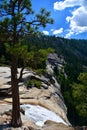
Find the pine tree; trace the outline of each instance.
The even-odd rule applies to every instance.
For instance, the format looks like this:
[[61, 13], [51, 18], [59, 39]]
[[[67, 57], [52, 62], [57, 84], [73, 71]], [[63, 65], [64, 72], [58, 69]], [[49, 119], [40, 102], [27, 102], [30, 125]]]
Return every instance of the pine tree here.
[[[19, 81], [19, 79], [17, 76], [18, 58], [18, 55], [16, 53], [15, 46], [17, 49], [17, 44], [18, 46], [20, 42], [20, 38], [21, 38], [26, 35], [32, 35], [37, 33], [40, 26], [45, 27], [47, 23], [53, 23], [53, 19], [51, 18], [50, 17], [50, 12], [49, 12], [42, 8], [39, 13], [39, 14], [34, 15], [34, 13], [32, 9], [32, 5], [30, 0], [1, 0], [0, 3], [0, 36], [5, 38], [1, 38], [0, 41], [4, 43], [7, 42], [10, 44], [11, 48], [11, 49], [15, 50], [13, 54], [12, 52], [11, 59], [11, 78], [12, 96], [12, 120], [11, 122], [13, 127], [20, 127], [22, 124], [20, 113], [20, 108], [19, 91], [18, 85]], [[20, 78], [23, 71], [23, 67], [20, 74]]]

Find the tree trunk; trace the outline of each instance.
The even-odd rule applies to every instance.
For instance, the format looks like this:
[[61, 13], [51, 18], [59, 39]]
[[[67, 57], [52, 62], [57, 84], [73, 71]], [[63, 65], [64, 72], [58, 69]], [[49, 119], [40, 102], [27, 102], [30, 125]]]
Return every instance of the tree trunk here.
[[18, 82], [17, 75], [17, 60], [16, 56], [13, 56], [12, 58], [11, 73], [11, 83], [12, 87], [11, 85], [12, 89], [12, 119], [11, 123], [13, 127], [20, 127], [22, 124], [20, 113], [20, 107], [19, 92]]

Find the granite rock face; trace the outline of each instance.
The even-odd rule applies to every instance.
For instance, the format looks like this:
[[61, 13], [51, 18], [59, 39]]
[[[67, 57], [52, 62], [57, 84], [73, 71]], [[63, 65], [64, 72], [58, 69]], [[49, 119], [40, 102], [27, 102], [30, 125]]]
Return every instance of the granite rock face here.
[[45, 122], [45, 124], [43, 128], [43, 130], [73, 130], [75, 129], [70, 126], [67, 126], [61, 123], [57, 123], [52, 121], [47, 120], [49, 121]]
[[[47, 67], [46, 67], [48, 74], [48, 76], [42, 75], [44, 76], [39, 76], [35, 73], [26, 69], [24, 70], [23, 79], [23, 83], [22, 81], [19, 85], [20, 95], [20, 104], [27, 104], [38, 105], [43, 107], [54, 112], [62, 118], [67, 124], [67, 128], [70, 124], [67, 118], [67, 109], [61, 92], [61, 88], [59, 84], [56, 79], [56, 76], [54, 74], [54, 68], [53, 70], [55, 63], [61, 70], [62, 64], [65, 62], [62, 59], [58, 58], [56, 54], [50, 54], [50, 56], [48, 56]], [[10, 68], [8, 67], [0, 67], [0, 89], [6, 89], [10, 88], [11, 87], [10, 82]], [[40, 81], [41, 81], [42, 84], [41, 89], [35, 88], [37, 87], [32, 87], [27, 89], [26, 84], [26, 82], [32, 77]], [[6, 94], [5, 97], [0, 97], [0, 107], [3, 104], [11, 104], [12, 101], [11, 96], [11, 90], [6, 97]], [[55, 124], [54, 122], [51, 122], [51, 124], [50, 123], [46, 124], [45, 124], [43, 128], [40, 128], [40, 130], [51, 130], [51, 125], [52, 123], [52, 129], [54, 126], [58, 127], [58, 123]], [[6, 110], [3, 109], [2, 113], [4, 113]], [[55, 128], [54, 130], [60, 130], [56, 128]], [[21, 69], [18, 69], [18, 73], [20, 70]], [[26, 118], [27, 122], [29, 121]], [[69, 130], [70, 129], [65, 129], [65, 130]], [[11, 109], [11, 107], [8, 108]], [[8, 96], [9, 94], [9, 98]], [[70, 130], [72, 130], [71, 128]], [[18, 75], [19, 77], [19, 74]], [[1, 93], [1, 90], [0, 91]]]

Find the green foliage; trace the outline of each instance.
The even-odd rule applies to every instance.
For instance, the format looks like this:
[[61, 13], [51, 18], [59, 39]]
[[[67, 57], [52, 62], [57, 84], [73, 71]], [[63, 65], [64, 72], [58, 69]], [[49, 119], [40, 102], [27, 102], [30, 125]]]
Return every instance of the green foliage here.
[[67, 63], [64, 67], [65, 72], [71, 80], [72, 82], [77, 80], [77, 78], [80, 72], [82, 72], [82, 66], [81, 65], [78, 61], [74, 63]]
[[38, 69], [34, 70], [37, 74], [38, 75], [40, 76], [45, 74], [46, 73], [46, 69]]
[[76, 109], [78, 112], [79, 116], [86, 118], [87, 116], [86, 117], [87, 113], [87, 73], [81, 73], [78, 78], [79, 82], [80, 83], [73, 83], [72, 86], [72, 93], [74, 100]]
[[28, 89], [29, 87], [32, 88], [30, 87], [35, 87], [39, 89], [40, 89], [42, 84], [41, 81], [34, 79], [32, 79], [28, 81], [27, 84]]
[[45, 49], [40, 49], [35, 46], [33, 46], [29, 49], [27, 45], [24, 45], [20, 43], [13, 46], [11, 44], [7, 43], [5, 43], [6, 52], [10, 54], [10, 57], [15, 55], [18, 59], [19, 63], [18, 67], [19, 65], [20, 67], [22, 66], [29, 67], [33, 69], [38, 71], [39, 73], [40, 74], [46, 71], [45, 68], [46, 70], [46, 62], [48, 53], [53, 53], [54, 51], [55, 50], [51, 48]]
[[[48, 52], [49, 49], [37, 49], [34, 45], [34, 48], [33, 46], [31, 50], [28, 54], [27, 65], [28, 66], [33, 69], [36, 70], [38, 70], [38, 72], [43, 71], [44, 69], [44, 72], [46, 68], [46, 64], [47, 56], [49, 51]], [[52, 52], [52, 49], [49, 50], [51, 50]]]
[[43, 27], [46, 27], [46, 23], [53, 23], [54, 22], [53, 19], [49, 18], [50, 16], [50, 12], [45, 10], [44, 8], [41, 8], [40, 13], [36, 15], [38, 21], [41, 21]]
[[51, 84], [54, 84], [55, 82], [56, 81], [51, 78], [50, 81]]
[[9, 45], [11, 44], [6, 43], [5, 46], [6, 46], [6, 50], [10, 55], [14, 55], [15, 54], [18, 58], [21, 57], [24, 59], [28, 51], [28, 49], [26, 45], [23, 45], [23, 46], [19, 43], [20, 44], [16, 44], [13, 46]]
[[49, 53], [54, 53], [55, 51], [56, 50], [50, 47], [47, 49], [48, 54]]
[[4, 55], [2, 55], [0, 59], [0, 63], [5, 64], [6, 60]]
[[6, 60], [4, 55], [3, 54], [0, 58], [0, 66], [4, 66], [8, 64], [8, 61]]
[[78, 81], [81, 83], [85, 85], [87, 85], [87, 72], [83, 72], [85, 73], [80, 73], [79, 78], [78, 76]]
[[[10, 45], [6, 45], [8, 46], [7, 49], [8, 47], [8, 52], [15, 54], [16, 54], [16, 56], [22, 55], [22, 57], [24, 53], [21, 52], [24, 52], [24, 46], [21, 50], [20, 37], [21, 39], [22, 41], [22, 39], [26, 34], [26, 36], [32, 34], [35, 36], [38, 31], [38, 30], [40, 26], [44, 27], [48, 24], [46, 23], [53, 23], [53, 19], [50, 16], [50, 12], [45, 10], [43, 7], [38, 14], [34, 14], [34, 11], [32, 9], [32, 4], [30, 0], [24, 0], [18, 1], [20, 0], [13, 1], [9, 1], [5, 0], [0, 2], [0, 16], [2, 16], [2, 19], [0, 21], [0, 41], [5, 42], [3, 43], [7, 42], [9, 44], [10, 42]], [[26, 17], [30, 18], [29, 19], [29, 21], [26, 20]], [[5, 18], [4, 16], [5, 14]], [[20, 54], [19, 53], [20, 51]]]
[[65, 77], [63, 72], [60, 72], [58, 76], [58, 80], [61, 85], [65, 82], [64, 81]]
[[14, 58], [14, 54], [17, 58], [19, 63], [18, 66], [26, 66], [26, 65], [29, 60], [27, 59], [31, 58], [31, 54], [28, 52], [28, 48], [27, 45], [22, 45], [19, 43], [20, 44], [15, 44], [13, 47], [11, 44], [5, 43], [6, 52], [10, 55], [11, 58], [13, 56]]
[[59, 71], [58, 66], [54, 66], [54, 73], [56, 76], [57, 78], [59, 74]]

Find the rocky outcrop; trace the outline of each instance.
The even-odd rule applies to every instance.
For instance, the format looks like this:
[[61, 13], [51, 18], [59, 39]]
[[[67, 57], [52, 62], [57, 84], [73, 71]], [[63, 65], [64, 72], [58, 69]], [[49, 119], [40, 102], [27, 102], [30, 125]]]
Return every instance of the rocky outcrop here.
[[57, 123], [52, 121], [46, 121], [44, 126], [43, 129], [44, 130], [73, 130], [75, 129], [70, 126], [67, 126], [61, 123]]
[[58, 56], [56, 53], [49, 53], [48, 56], [48, 62], [53, 65], [60, 65], [60, 66], [64, 64], [64, 59], [59, 57]]
[[[53, 63], [48, 60], [47, 63], [47, 70], [48, 74], [47, 75], [39, 76], [35, 73], [31, 71], [25, 69], [24, 71], [23, 80], [24, 81], [19, 84], [20, 96], [20, 104], [27, 104], [38, 105], [43, 107], [55, 113], [59, 116], [60, 116], [63, 121], [68, 125], [67, 128], [70, 124], [67, 118], [67, 109], [65, 104], [64, 101], [63, 97], [61, 93], [61, 88], [57, 81], [55, 76], [54, 73], [53, 69], [54, 67]], [[11, 87], [10, 84], [10, 68], [8, 67], [0, 67], [0, 88], [6, 90]], [[40, 88], [41, 89], [35, 88], [37, 87], [32, 87], [27, 89], [26, 84], [27, 81], [31, 79], [32, 78], [33, 78], [40, 81], [42, 84]], [[0, 104], [11, 104], [12, 101], [11, 96], [10, 94], [8, 98], [8, 96], [4, 95], [4, 97], [0, 97]], [[43, 126], [44, 127], [39, 129], [42, 130], [51, 130], [51, 126], [53, 128], [55, 125], [55, 129], [54, 130], [58, 127], [58, 123], [50, 122], [52, 123], [47, 123]], [[51, 54], [50, 55], [50, 59], [55, 60], [55, 64], [57, 64], [61, 69], [60, 65], [61, 63], [61, 67], [63, 61], [60, 62], [59, 59], [55, 58], [58, 55], [55, 55], [54, 53], [53, 58]], [[4, 110], [4, 108], [2, 113], [7, 110]], [[21, 69], [18, 69], [18, 73], [20, 70]], [[1, 89], [0, 92], [2, 92]], [[5, 107], [4, 105], [3, 107]], [[11, 109], [10, 107], [9, 109]], [[65, 129], [67, 130], [69, 129]], [[56, 59], [53, 59], [54, 58]], [[23, 119], [24, 121], [24, 118]], [[28, 123], [28, 120], [27, 121]]]

